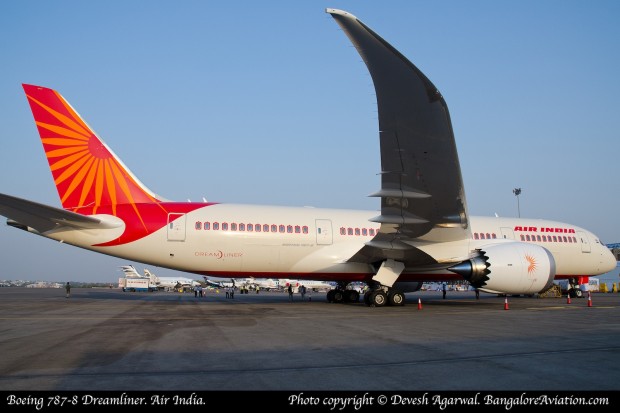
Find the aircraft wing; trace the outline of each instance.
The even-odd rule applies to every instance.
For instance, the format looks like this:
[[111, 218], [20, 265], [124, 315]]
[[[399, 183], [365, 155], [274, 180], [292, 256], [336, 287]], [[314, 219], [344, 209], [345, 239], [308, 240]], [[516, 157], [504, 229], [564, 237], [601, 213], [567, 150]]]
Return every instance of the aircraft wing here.
[[7, 224], [18, 227], [28, 227], [42, 233], [52, 230], [57, 230], [63, 227], [74, 229], [107, 229], [120, 226], [123, 222], [109, 222], [97, 217], [87, 216], [68, 211], [4, 194], [0, 194], [0, 214], [8, 218]]
[[445, 242], [461, 240], [469, 236], [468, 219], [464, 189], [455, 141], [447, 105], [440, 92], [422, 72], [393, 47], [354, 16], [344, 11], [327, 9], [349, 38], [364, 61], [372, 77], [377, 97], [379, 124], [381, 160], [381, 189], [371, 196], [381, 197], [381, 214], [370, 221], [381, 223], [379, 234], [349, 260], [370, 263], [390, 258], [404, 262], [406, 266], [414, 266], [434, 264], [433, 258], [412, 246], [412, 242]]

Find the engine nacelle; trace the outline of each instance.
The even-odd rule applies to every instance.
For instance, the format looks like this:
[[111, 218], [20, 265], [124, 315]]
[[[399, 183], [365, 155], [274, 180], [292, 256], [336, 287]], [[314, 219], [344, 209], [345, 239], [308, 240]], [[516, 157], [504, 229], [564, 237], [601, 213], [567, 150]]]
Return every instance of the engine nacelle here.
[[411, 292], [415, 292], [421, 289], [421, 288], [423, 284], [422, 282], [417, 282], [403, 281], [401, 282], [395, 282], [393, 286], [392, 287], [399, 290], [404, 293]]
[[551, 287], [556, 273], [555, 261], [551, 253], [546, 249], [538, 245], [518, 242], [510, 242], [486, 245], [479, 250], [478, 256], [449, 268], [452, 271], [461, 275], [475, 287], [483, 291], [491, 293], [520, 294], [532, 294], [544, 291]]

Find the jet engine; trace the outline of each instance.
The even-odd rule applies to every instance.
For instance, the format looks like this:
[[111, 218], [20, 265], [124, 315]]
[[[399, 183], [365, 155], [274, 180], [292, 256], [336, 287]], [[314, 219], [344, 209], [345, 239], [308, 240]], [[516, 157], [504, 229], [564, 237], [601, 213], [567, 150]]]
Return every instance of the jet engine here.
[[551, 253], [546, 249], [538, 245], [518, 242], [491, 244], [477, 250], [477, 256], [449, 268], [452, 271], [461, 275], [473, 286], [483, 291], [491, 293], [520, 294], [532, 294], [544, 291], [551, 287], [556, 273], [555, 261]]

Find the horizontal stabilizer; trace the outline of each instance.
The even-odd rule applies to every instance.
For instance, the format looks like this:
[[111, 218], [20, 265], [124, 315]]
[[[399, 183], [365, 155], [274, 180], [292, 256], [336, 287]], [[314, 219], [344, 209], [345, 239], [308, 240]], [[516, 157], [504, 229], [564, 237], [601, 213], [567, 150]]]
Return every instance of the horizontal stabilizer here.
[[33, 229], [40, 233], [42, 233], [63, 227], [68, 227], [74, 229], [107, 229], [119, 227], [123, 225], [121, 220], [110, 217], [104, 220], [103, 216], [95, 217], [82, 215], [61, 209], [30, 201], [4, 194], [0, 194], [0, 214], [15, 222], [10, 225], [17, 226], [22, 225]]

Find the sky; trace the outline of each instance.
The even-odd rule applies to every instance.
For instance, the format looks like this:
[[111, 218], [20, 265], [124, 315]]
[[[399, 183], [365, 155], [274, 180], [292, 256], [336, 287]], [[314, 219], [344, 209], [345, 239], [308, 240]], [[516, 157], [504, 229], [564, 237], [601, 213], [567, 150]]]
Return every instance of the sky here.
[[[61, 207], [21, 83], [46, 86], [59, 91], [144, 184], [166, 199], [234, 203], [379, 210], [379, 200], [366, 196], [379, 189], [380, 164], [376, 99], [371, 79], [359, 55], [325, 8], [339, 8], [354, 14], [420, 68], [440, 90], [450, 110], [470, 214], [552, 219], [592, 230], [605, 243], [620, 242], [618, 165], [620, 102], [620, 2], [555, 0], [537, 1], [339, 1], [71, 1], [21, 1], [0, 4], [0, 192], [57, 207]], [[117, 282], [121, 265], [133, 264], [140, 272], [145, 266], [160, 276], [181, 276], [175, 271], [132, 262], [65, 245], [6, 226], [0, 223], [0, 279]], [[523, 189], [517, 200], [512, 189]]]

